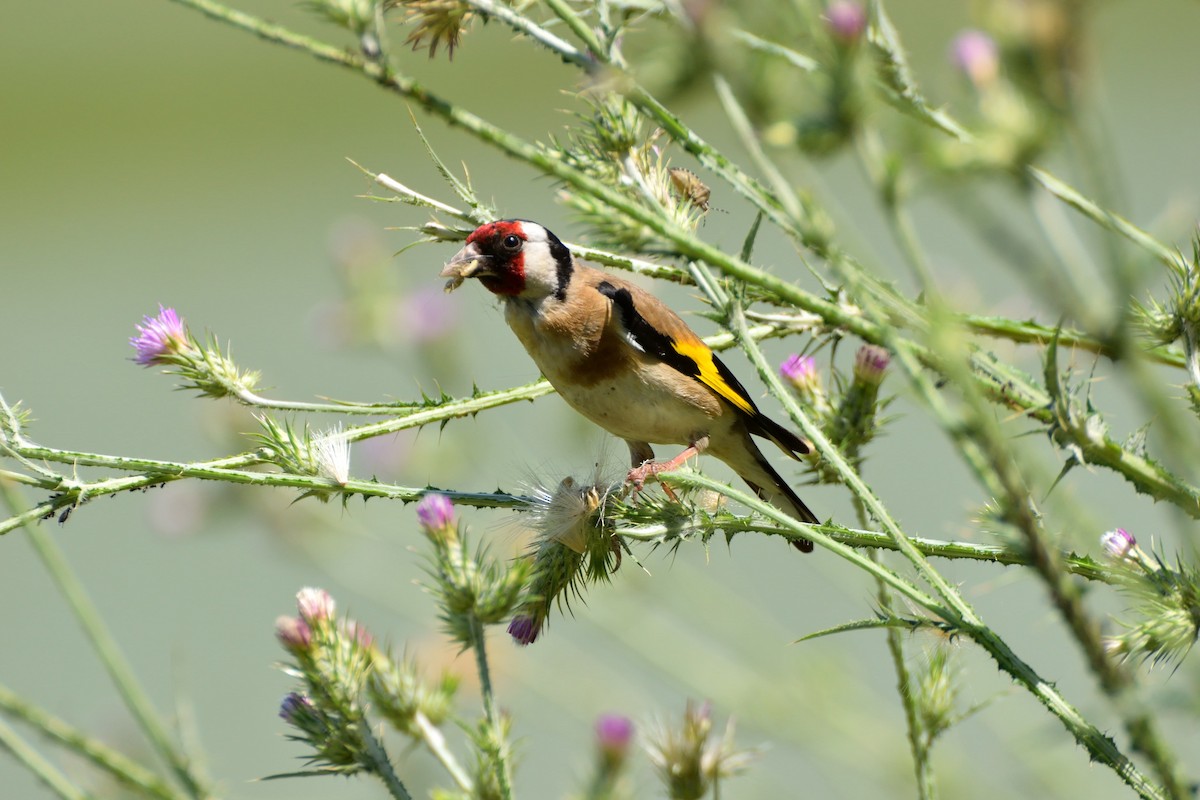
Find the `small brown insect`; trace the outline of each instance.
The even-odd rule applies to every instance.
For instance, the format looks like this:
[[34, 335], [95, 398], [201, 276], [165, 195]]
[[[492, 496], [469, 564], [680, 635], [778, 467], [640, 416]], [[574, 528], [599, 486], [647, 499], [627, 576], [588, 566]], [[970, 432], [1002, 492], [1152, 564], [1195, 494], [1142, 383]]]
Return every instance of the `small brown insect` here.
[[709, 202], [711, 194], [709, 187], [700, 180], [698, 176], [689, 170], [683, 168], [671, 167], [668, 171], [673, 186], [678, 193], [704, 212], [709, 212]]

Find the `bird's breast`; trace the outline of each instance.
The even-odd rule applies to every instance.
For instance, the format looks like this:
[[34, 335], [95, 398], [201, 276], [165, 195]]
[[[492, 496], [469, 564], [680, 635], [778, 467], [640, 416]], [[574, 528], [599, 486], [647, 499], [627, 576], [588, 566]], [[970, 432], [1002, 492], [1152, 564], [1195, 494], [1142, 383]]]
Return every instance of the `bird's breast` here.
[[593, 422], [621, 438], [633, 441], [685, 445], [710, 432], [719, 419], [719, 427], [733, 422], [734, 413], [705, 386], [623, 341], [615, 326], [606, 324], [558, 325], [543, 315], [526, 314], [513, 303], [506, 310], [506, 320], [544, 375], [568, 404]]

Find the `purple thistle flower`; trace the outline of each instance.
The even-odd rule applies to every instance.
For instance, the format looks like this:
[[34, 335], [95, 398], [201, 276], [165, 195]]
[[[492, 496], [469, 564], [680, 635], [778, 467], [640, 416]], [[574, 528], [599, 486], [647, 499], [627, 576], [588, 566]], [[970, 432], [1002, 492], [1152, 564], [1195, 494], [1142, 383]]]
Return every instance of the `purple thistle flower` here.
[[445, 495], [438, 493], [428, 493], [418, 502], [417, 513], [419, 524], [429, 532], [441, 531], [453, 524], [454, 516], [453, 502]]
[[861, 4], [850, 0], [836, 0], [827, 7], [824, 18], [828, 28], [834, 38], [843, 44], [849, 45], [858, 41], [867, 27], [867, 13]]
[[315, 707], [309, 698], [297, 692], [292, 692], [285, 697], [281, 704], [279, 715], [282, 719], [290, 724], [298, 724], [315, 711]]
[[187, 332], [182, 320], [173, 308], [167, 308], [159, 304], [159, 314], [153, 317], [145, 316], [142, 323], [135, 326], [138, 332], [137, 336], [131, 337], [129, 341], [136, 351], [135, 362], [143, 366], [149, 366], [169, 362], [169, 357], [178, 353], [189, 346]]
[[970, 81], [978, 88], [990, 84], [998, 75], [1000, 66], [998, 45], [988, 34], [978, 30], [970, 29], [961, 32], [953, 41], [950, 48], [950, 59], [954, 66], [967, 76]]
[[1106, 532], [1101, 538], [1101, 545], [1107, 556], [1115, 560], [1121, 560], [1127, 557], [1137, 544], [1135, 537], [1123, 529], [1118, 528]]
[[281, 616], [276, 620], [275, 629], [276, 637], [285, 648], [294, 652], [304, 652], [310, 648], [312, 641], [312, 630], [305, 621], [299, 618], [288, 616]]
[[819, 380], [816, 368], [815, 359], [808, 355], [792, 354], [780, 365], [780, 375], [798, 388], [814, 386]]
[[535, 642], [540, 632], [541, 623], [533, 617], [524, 615], [515, 616], [506, 630], [518, 644], [525, 646]]
[[596, 721], [595, 728], [597, 741], [602, 757], [611, 764], [620, 763], [626, 757], [634, 732], [634, 725], [631, 719], [623, 715], [607, 713], [599, 716]]
[[298, 592], [296, 597], [300, 617], [306, 623], [310, 624], [331, 618], [335, 610], [335, 603], [329, 593], [319, 588], [305, 587]]
[[853, 370], [855, 379], [873, 385], [879, 385], [882, 381], [885, 372], [890, 363], [890, 355], [885, 348], [871, 344], [864, 344], [857, 352]]

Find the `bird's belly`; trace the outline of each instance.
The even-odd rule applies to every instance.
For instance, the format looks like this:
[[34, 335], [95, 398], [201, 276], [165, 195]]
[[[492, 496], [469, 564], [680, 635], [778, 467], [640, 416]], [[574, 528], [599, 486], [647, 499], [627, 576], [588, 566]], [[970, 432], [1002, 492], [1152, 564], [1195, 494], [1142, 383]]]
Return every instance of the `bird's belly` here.
[[556, 383], [551, 376], [547, 375], [565, 401], [585, 417], [614, 435], [629, 441], [663, 444], [689, 445], [698, 438], [708, 434], [715, 418], [721, 416], [723, 410], [717, 402], [707, 409], [636, 372], [631, 371], [587, 386], [574, 385], [568, 382]]
[[614, 435], [632, 442], [690, 445], [698, 438], [735, 424], [735, 412], [706, 387], [669, 366], [626, 345], [617, 334], [607, 330], [600, 336], [585, 337], [565, 336], [537, 323], [537, 316], [514, 301], [506, 305], [506, 320], [544, 375], [568, 404], [585, 417]]

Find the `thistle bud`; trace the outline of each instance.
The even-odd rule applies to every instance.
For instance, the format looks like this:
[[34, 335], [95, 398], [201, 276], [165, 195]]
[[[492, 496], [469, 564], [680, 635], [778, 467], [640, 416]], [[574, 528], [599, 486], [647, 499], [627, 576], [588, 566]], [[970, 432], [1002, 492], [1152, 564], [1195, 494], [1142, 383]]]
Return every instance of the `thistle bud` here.
[[289, 724], [304, 730], [311, 727], [311, 723], [317, 716], [317, 711], [309, 698], [297, 692], [291, 692], [282, 701], [279, 713], [279, 717]]
[[1101, 538], [1101, 546], [1107, 556], [1112, 559], [1118, 561], [1125, 559], [1133, 550], [1137, 544], [1135, 537], [1123, 529], [1117, 528], [1103, 534]]
[[839, 43], [847, 46], [855, 44], [860, 40], [867, 27], [867, 14], [862, 5], [851, 0], [834, 0], [826, 9], [824, 17], [828, 29], [833, 38]]
[[614, 770], [626, 760], [634, 731], [634, 725], [631, 719], [625, 716], [616, 714], [602, 714], [596, 719], [595, 728], [597, 745], [602, 762], [609, 770]]
[[529, 614], [518, 614], [511, 622], [507, 630], [517, 644], [524, 646], [531, 644], [538, 638], [543, 620]]
[[857, 353], [854, 366], [854, 378], [859, 381], [877, 386], [881, 383], [885, 372], [890, 363], [890, 355], [886, 349], [876, 345], [866, 344], [861, 347]]
[[333, 615], [336, 607], [335, 603], [329, 593], [322, 589], [307, 587], [300, 590], [296, 596], [299, 613], [302, 620], [310, 625], [330, 619]]
[[992, 84], [998, 76], [1000, 67], [999, 52], [996, 42], [987, 34], [978, 30], [964, 30], [951, 43], [950, 59], [954, 66], [964, 74], [977, 89], [983, 89]]
[[432, 541], [454, 541], [457, 537], [455, 529], [454, 510], [452, 501], [445, 495], [437, 493], [428, 493], [420, 500], [417, 506], [417, 514], [419, 523], [423, 531]]
[[310, 627], [300, 618], [288, 616], [279, 616], [276, 621], [276, 636], [280, 643], [288, 650], [295, 653], [307, 652], [312, 644], [312, 632]]

